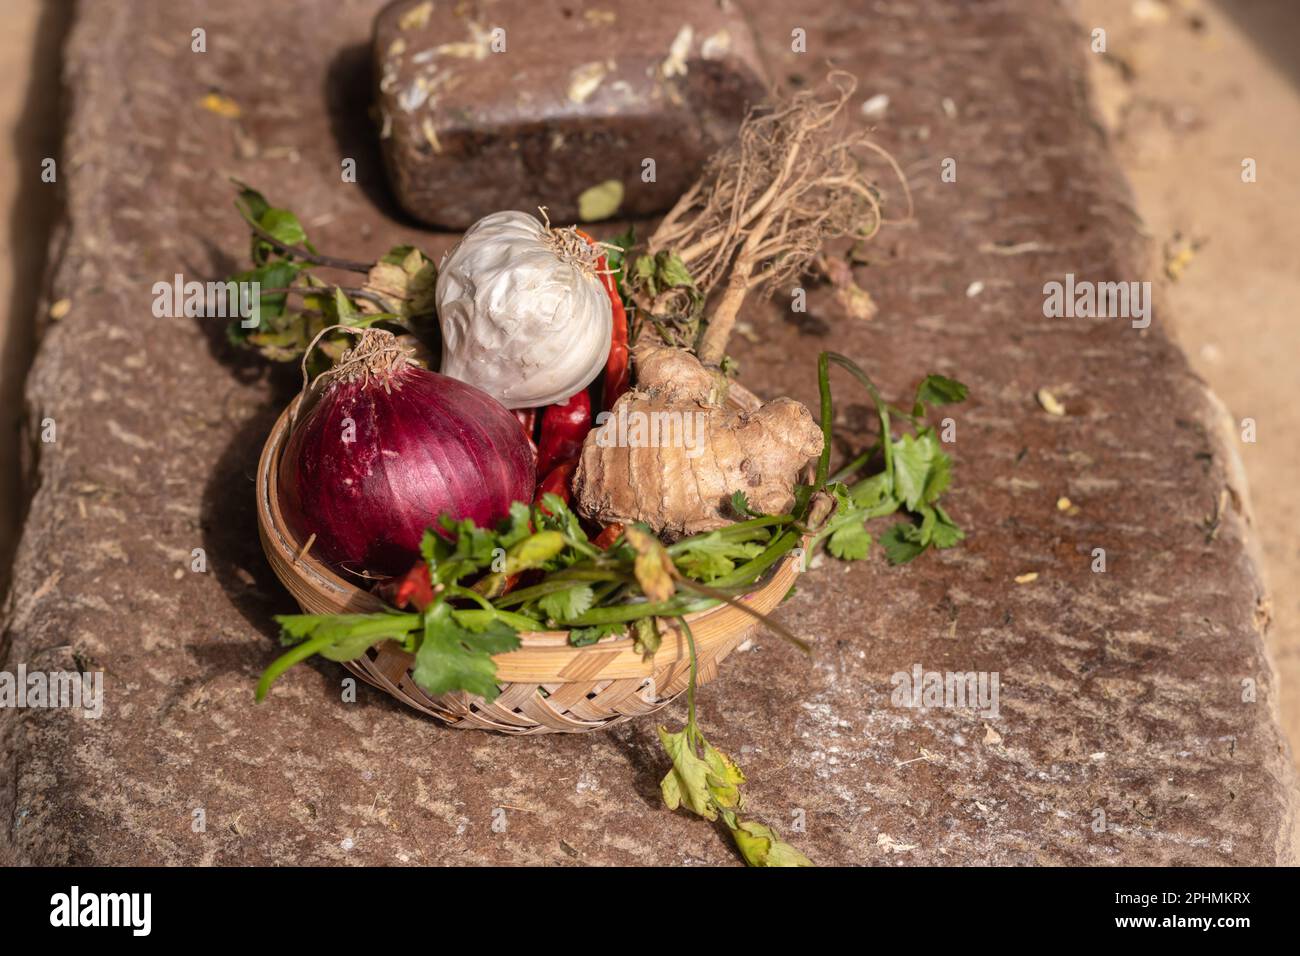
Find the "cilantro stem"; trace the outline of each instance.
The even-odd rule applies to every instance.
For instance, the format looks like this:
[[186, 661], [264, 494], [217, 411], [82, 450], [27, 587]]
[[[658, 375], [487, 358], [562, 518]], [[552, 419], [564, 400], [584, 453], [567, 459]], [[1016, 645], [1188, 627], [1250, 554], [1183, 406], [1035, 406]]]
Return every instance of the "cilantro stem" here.
[[687, 641], [690, 654], [690, 676], [687, 695], [688, 711], [687, 729], [691, 736], [692, 748], [703, 738], [696, 719], [696, 701], [697, 671], [698, 667], [696, 647], [692, 631], [684, 616], [678, 616], [678, 622], [682, 628]]
[[834, 474], [825, 480], [827, 485], [842, 481], [857, 472], [868, 463], [879, 448], [879, 442], [875, 442], [864, 452], [845, 465]]
[[[398, 316], [398, 310], [393, 303], [380, 295], [358, 287], [336, 286], [339, 290], [349, 297], [367, 300], [383, 308], [388, 313]], [[260, 290], [260, 295], [295, 294], [305, 296], [327, 296], [329, 290], [315, 287], [301, 286], [285, 286], [287, 287], [265, 288]]]
[[511, 612], [495, 606], [483, 596], [470, 589], [455, 585], [449, 585], [446, 589], [447, 595], [451, 597], [460, 597], [471, 600], [478, 604], [481, 609], [492, 612], [496, 619], [518, 630], [533, 630], [541, 626], [539, 622], [524, 615]]
[[293, 665], [314, 655], [335, 642], [335, 636], [326, 634], [304, 641], [294, 646], [271, 663], [262, 674], [255, 691], [255, 699], [260, 702], [265, 699], [273, 682]]
[[459, 586], [459, 585], [450, 584], [444, 586], [448, 596], [453, 597], [458, 597], [470, 600], [480, 605], [482, 609], [495, 611], [496, 609], [486, 598], [470, 589]]
[[711, 582], [716, 589], [746, 584], [755, 579], [782, 556], [796, 546], [800, 535], [793, 531], [785, 531], [774, 539], [764, 551], [730, 573]]
[[553, 573], [537, 584], [511, 592], [497, 599], [494, 606], [498, 608], [516, 606], [547, 595], [568, 589], [581, 581], [591, 581], [612, 582], [618, 584], [629, 583], [632, 579], [630, 575], [611, 570], [570, 568], [563, 571]]
[[364, 263], [315, 253], [305, 248], [280, 241], [247, 215], [243, 209], [236, 203], [237, 209], [256, 235], [283, 253], [318, 266], [363, 274], [369, 274], [373, 264]]
[[752, 530], [778, 525], [792, 524], [795, 519], [793, 514], [764, 516], [734, 523], [710, 532], [705, 532], [681, 539], [666, 548], [670, 555], [679, 554], [712, 535], [716, 535], [722, 540], [745, 539]]
[[[853, 375], [867, 391], [871, 397], [879, 418], [881, 431], [880, 442], [882, 448], [889, 492], [893, 494], [894, 484], [894, 469], [892, 449], [892, 438], [889, 407], [872, 380], [855, 362], [840, 353], [832, 352], [825, 352], [821, 354], [827, 361], [836, 363]], [[829, 460], [828, 448], [823, 448], [823, 458], [828, 466]], [[822, 474], [819, 462], [819, 478]]]
[[[822, 541], [842, 528], [854, 524], [862, 524], [875, 518], [891, 514], [898, 510], [900, 504], [895, 498], [889, 498], [875, 506], [864, 510], [855, 510], [842, 514], [837, 514], [827, 521], [816, 533], [809, 546], [810, 552], [819, 546]], [[854, 489], [855, 485], [849, 491], [851, 497]], [[871, 479], [865, 479], [862, 484]]]
[[761, 624], [807, 653], [811, 653], [811, 645], [795, 635], [779, 623], [748, 605], [716, 589], [698, 583], [683, 580], [678, 583], [683, 588], [721, 601], [757, 619]]
[[625, 582], [633, 580], [632, 576], [626, 572], [620, 571], [615, 567], [584, 567], [575, 565], [548, 576], [548, 580], [589, 581], [614, 581]]
[[577, 617], [563, 623], [567, 626], [577, 626], [581, 627], [605, 624], [622, 623], [649, 616], [662, 617], [678, 616], [716, 606], [719, 602], [713, 599], [687, 601], [682, 599], [671, 599], [663, 602], [645, 602], [601, 608], [594, 608]]
[[823, 447], [817, 466], [814, 487], [819, 490], [827, 481], [832, 450], [833, 406], [829, 377], [829, 361], [831, 353], [825, 351], [819, 354], [818, 365], [818, 380], [820, 399], [820, 422], [823, 435]]
[[597, 586], [593, 588], [593, 606], [599, 606], [612, 598], [612, 595], [625, 585], [621, 582], [615, 582], [611, 581]]
[[525, 615], [499, 609], [494, 609], [495, 619], [521, 632], [543, 630], [543, 623]]

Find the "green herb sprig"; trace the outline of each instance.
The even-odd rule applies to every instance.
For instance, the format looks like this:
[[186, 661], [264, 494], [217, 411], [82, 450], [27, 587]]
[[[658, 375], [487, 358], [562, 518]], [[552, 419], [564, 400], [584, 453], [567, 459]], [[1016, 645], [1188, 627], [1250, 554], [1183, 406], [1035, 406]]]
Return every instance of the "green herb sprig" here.
[[[836, 505], [833, 516], [815, 532], [813, 548], [823, 544], [833, 556], [847, 560], [865, 559], [874, 540], [864, 525], [870, 520], [901, 512], [910, 520], [892, 524], [879, 538], [888, 561], [895, 565], [909, 562], [931, 547], [943, 549], [955, 546], [966, 536], [938, 501], [951, 484], [953, 464], [934, 428], [924, 422], [930, 406], [957, 403], [968, 397], [965, 384], [938, 374], [927, 375], [918, 385], [910, 412], [887, 404], [870, 378], [856, 363], [839, 353], [823, 352], [819, 358], [818, 370], [824, 443], [814, 483], [798, 490], [796, 509], [806, 508], [815, 492], [833, 495]], [[832, 363], [846, 369], [868, 392], [879, 420], [880, 434], [876, 442], [833, 475], [829, 475], [833, 417], [829, 371]], [[879, 454], [884, 468], [872, 474], [861, 474]], [[907, 423], [899, 438], [892, 437], [895, 417]]]
[[[257, 688], [259, 701], [286, 668], [317, 653], [331, 660], [356, 660], [377, 644], [391, 639], [416, 656], [415, 682], [431, 695], [461, 689], [493, 701], [498, 693], [491, 656], [518, 647], [518, 631], [567, 629], [572, 645], [582, 646], [635, 627], [644, 653], [653, 654], [656, 630], [641, 623], [659, 617], [674, 617], [730, 603], [756, 614], [736, 599], [756, 582], [775, 559], [790, 549], [797, 537], [772, 550], [773, 531], [794, 520], [788, 516], [754, 518], [665, 547], [646, 529], [632, 526], [604, 552], [592, 544], [576, 515], [560, 497], [548, 494], [538, 506], [515, 502], [508, 518], [495, 529], [480, 529], [473, 521], [442, 518], [442, 534], [426, 532], [421, 546], [432, 602], [419, 613], [378, 612], [367, 615], [278, 615], [282, 642], [291, 648], [267, 668]], [[516, 590], [504, 591], [506, 578], [533, 571], [538, 580]], [[797, 643], [803, 643], [778, 624], [767, 623]]]
[[661, 782], [661, 793], [669, 811], [683, 807], [709, 821], [718, 821], [727, 829], [746, 863], [758, 867], [797, 867], [815, 865], [805, 855], [783, 840], [774, 829], [756, 820], [741, 818], [744, 802], [740, 787], [747, 781], [744, 773], [732, 758], [712, 745], [705, 737], [698, 722], [696, 705], [697, 659], [693, 633], [684, 617], [677, 620], [686, 638], [690, 652], [691, 675], [687, 693], [688, 717], [685, 729], [673, 734], [661, 725], [658, 729], [660, 740], [672, 763], [672, 768]]
[[[375, 324], [397, 333], [408, 332], [427, 342], [438, 334], [434, 296], [437, 272], [433, 262], [421, 251], [407, 244], [394, 247], [377, 262], [368, 263], [324, 255], [311, 242], [298, 217], [288, 210], [272, 206], [260, 192], [235, 180], [237, 191], [235, 206], [251, 230], [250, 253], [252, 267], [229, 278], [236, 284], [259, 283], [257, 326], [247, 329], [239, 317], [230, 323], [226, 334], [235, 345], [256, 349], [272, 361], [298, 361], [318, 333], [333, 326], [367, 327]], [[313, 271], [319, 269], [356, 273], [364, 277], [352, 286], [325, 281]], [[322, 343], [324, 360], [334, 361], [348, 344], [345, 337], [335, 336]]]

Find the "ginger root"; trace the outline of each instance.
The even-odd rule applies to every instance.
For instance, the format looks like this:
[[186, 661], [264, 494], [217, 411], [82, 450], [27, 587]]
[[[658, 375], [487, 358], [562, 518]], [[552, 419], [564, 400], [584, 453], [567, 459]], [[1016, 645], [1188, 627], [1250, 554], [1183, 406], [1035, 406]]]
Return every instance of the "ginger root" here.
[[636, 388], [622, 395], [607, 418], [587, 435], [573, 485], [578, 513], [605, 524], [642, 522], [667, 540], [719, 528], [737, 520], [729, 502], [734, 492], [744, 492], [752, 508], [771, 514], [785, 513], [793, 505], [795, 481], [822, 449], [823, 435], [806, 406], [784, 397], [763, 404], [738, 398], [744, 391], [732, 384], [732, 403], [727, 402], [728, 385], [723, 375], [705, 368], [694, 354], [659, 342], [655, 336], [643, 335], [635, 348]]

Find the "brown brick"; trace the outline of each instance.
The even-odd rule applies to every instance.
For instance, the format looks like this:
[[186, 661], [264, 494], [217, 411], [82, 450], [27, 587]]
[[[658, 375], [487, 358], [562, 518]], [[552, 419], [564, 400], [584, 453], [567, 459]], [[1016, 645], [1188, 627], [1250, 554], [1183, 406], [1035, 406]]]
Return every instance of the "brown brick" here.
[[[693, 182], [707, 157], [734, 133], [748, 106], [765, 98], [763, 74], [748, 26], [738, 14], [698, 0], [559, 4], [512, 0], [491, 4], [423, 4], [418, 0], [402, 0], [385, 8], [376, 20], [374, 50], [381, 142], [392, 187], [405, 210], [427, 224], [462, 229], [494, 210], [547, 208], [556, 222], [578, 221], [581, 192], [613, 179], [623, 187], [620, 215], [641, 216], [667, 209]], [[644, 159], [655, 161], [655, 182], [643, 182]]]

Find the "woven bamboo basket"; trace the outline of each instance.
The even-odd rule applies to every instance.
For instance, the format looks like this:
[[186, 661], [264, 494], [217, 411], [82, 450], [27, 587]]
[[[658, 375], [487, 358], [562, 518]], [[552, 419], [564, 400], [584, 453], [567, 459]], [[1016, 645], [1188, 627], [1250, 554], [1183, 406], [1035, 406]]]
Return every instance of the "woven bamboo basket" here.
[[[687, 688], [690, 675], [689, 647], [682, 631], [665, 620], [661, 647], [647, 663], [628, 637], [610, 637], [585, 647], [571, 647], [564, 632], [523, 632], [519, 649], [495, 656], [501, 695], [490, 703], [466, 692], [429, 696], [412, 680], [413, 657], [389, 641], [369, 650], [363, 658], [343, 664], [354, 674], [416, 709], [454, 727], [522, 734], [593, 731], [662, 709]], [[288, 436], [293, 404], [278, 419], [264, 446], [255, 482], [261, 543], [274, 572], [306, 613], [365, 613], [385, 607], [376, 596], [353, 585], [306, 552], [281, 515], [277, 493], [278, 465]], [[687, 616], [696, 645], [699, 684], [712, 680], [722, 662], [757, 624], [753, 617], [728, 604]], [[772, 611], [788, 593], [798, 572], [796, 553], [776, 565], [743, 601], [762, 614]]]

